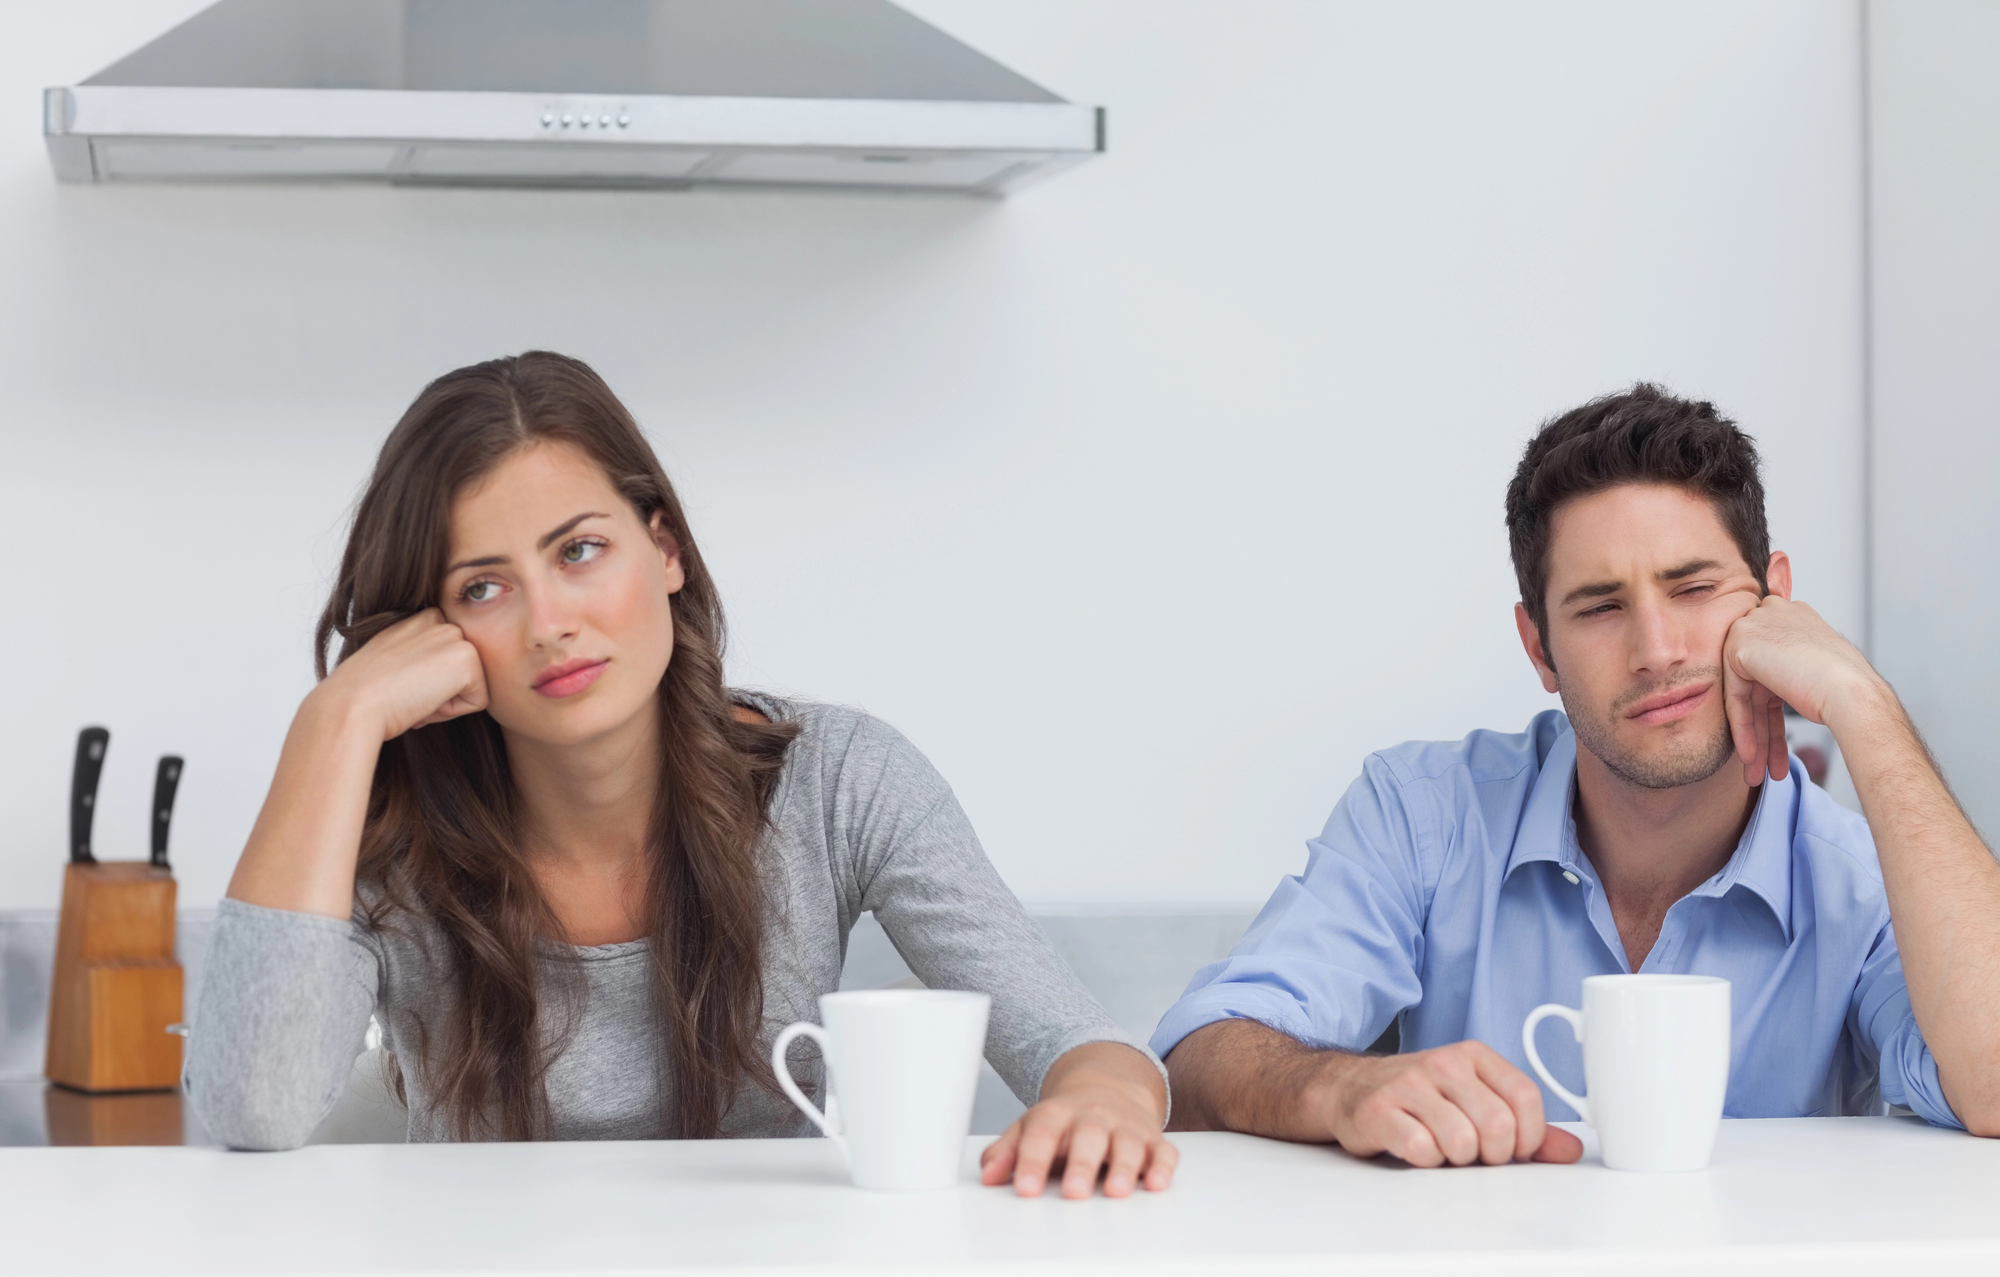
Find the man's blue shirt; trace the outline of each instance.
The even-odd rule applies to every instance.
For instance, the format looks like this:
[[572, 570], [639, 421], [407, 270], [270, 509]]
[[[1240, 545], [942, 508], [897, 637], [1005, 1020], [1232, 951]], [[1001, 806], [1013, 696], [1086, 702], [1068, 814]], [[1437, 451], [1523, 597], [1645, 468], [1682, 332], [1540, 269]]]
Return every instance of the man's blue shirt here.
[[[1202, 969], [1156, 1030], [1151, 1045], [1162, 1057], [1191, 1031], [1226, 1017], [1254, 1019], [1314, 1046], [1363, 1051], [1395, 1020], [1405, 1053], [1473, 1038], [1530, 1074], [1519, 1035], [1527, 1012], [1544, 1001], [1579, 1006], [1583, 977], [1630, 970], [1604, 892], [1576, 837], [1572, 802], [1577, 746], [1565, 716], [1553, 710], [1538, 715], [1523, 734], [1476, 732], [1459, 742], [1414, 742], [1372, 755], [1310, 849], [1305, 873], [1286, 878], [1229, 957]], [[1730, 979], [1734, 1027], [1726, 1116], [1781, 1117], [1880, 1112], [1883, 1100], [1908, 1107], [1935, 1124], [1957, 1126], [1911, 1008], [1872, 837], [1865, 821], [1807, 782], [1795, 759], [1787, 781], [1765, 784], [1737, 849], [1721, 872], [1672, 906], [1642, 972], [1709, 974]], [[1546, 1064], [1571, 1089], [1584, 1092], [1581, 1049], [1565, 1027], [1545, 1021], [1536, 1042]], [[1576, 1114], [1544, 1087], [1548, 1115], [1562, 1121]]]

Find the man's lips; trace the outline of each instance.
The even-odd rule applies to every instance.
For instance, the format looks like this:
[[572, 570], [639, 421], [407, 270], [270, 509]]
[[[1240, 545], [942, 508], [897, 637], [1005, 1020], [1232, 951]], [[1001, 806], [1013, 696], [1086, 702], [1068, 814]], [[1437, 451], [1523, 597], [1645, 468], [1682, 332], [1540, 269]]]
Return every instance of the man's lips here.
[[1693, 686], [1684, 686], [1657, 693], [1642, 699], [1625, 712], [1629, 720], [1649, 725], [1658, 725], [1678, 720], [1692, 714], [1705, 703], [1715, 687], [1711, 682]]
[[537, 692], [545, 696], [559, 698], [570, 696], [585, 690], [595, 682], [609, 664], [607, 659], [579, 658], [550, 667], [537, 676], [532, 685]]

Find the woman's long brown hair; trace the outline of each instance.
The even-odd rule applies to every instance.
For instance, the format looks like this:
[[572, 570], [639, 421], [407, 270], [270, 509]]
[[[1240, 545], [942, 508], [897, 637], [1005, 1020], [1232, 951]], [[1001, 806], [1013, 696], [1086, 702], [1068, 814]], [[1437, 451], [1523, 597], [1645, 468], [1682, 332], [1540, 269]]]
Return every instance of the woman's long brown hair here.
[[[664, 1128], [678, 1137], [712, 1137], [744, 1079], [773, 1086], [761, 1049], [764, 881], [759, 853], [770, 795], [794, 726], [736, 720], [723, 679], [724, 616], [715, 588], [668, 478], [630, 414], [589, 366], [558, 354], [531, 352], [452, 371], [426, 387], [386, 439], [356, 514], [334, 589], [315, 630], [315, 664], [323, 679], [334, 635], [342, 661], [390, 624], [438, 602], [449, 551], [454, 499], [524, 445], [545, 441], [569, 445], [594, 460], [643, 521], [657, 514], [678, 547], [686, 584], [672, 597], [673, 651], [657, 697], [664, 748], [650, 831], [645, 923], [673, 1107]], [[550, 1134], [546, 1073], [572, 1035], [582, 984], [574, 953], [558, 943], [563, 934], [522, 854], [517, 801], [500, 726], [483, 712], [406, 733], [384, 745], [374, 774], [357, 876], [372, 887], [367, 922], [392, 927], [400, 911], [432, 922], [445, 950], [431, 955], [454, 986], [441, 1022], [409, 1024], [424, 1086], [459, 1139], [532, 1139]]]

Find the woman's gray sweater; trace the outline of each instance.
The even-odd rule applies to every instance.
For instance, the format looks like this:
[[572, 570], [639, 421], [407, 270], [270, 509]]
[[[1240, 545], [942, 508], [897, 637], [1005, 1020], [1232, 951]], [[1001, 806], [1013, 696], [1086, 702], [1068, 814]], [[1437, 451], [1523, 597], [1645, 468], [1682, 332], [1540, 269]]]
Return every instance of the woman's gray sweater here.
[[[1032, 1104], [1047, 1069], [1063, 1053], [1083, 1043], [1114, 1040], [1152, 1054], [1110, 1020], [1054, 952], [992, 867], [948, 785], [896, 730], [858, 710], [739, 693], [768, 716], [800, 723], [771, 798], [767, 871], [773, 884], [764, 951], [764, 1042], [790, 1021], [818, 1018], [816, 999], [837, 988], [850, 929], [864, 911], [872, 911], [915, 974], [929, 987], [981, 991], [993, 998], [986, 1056], [1018, 1097]], [[189, 1040], [185, 1079], [188, 1095], [211, 1135], [233, 1148], [278, 1149], [303, 1144], [341, 1096], [373, 1013], [406, 1078], [412, 1142], [453, 1138], [424, 1088], [419, 1025], [437, 1020], [452, 995], [452, 975], [429, 958], [422, 920], [400, 919], [395, 930], [225, 900], [219, 908]], [[566, 1139], [658, 1138], [667, 1134], [671, 1098], [662, 1033], [650, 1001], [646, 940], [579, 948], [585, 996], [573, 1037], [546, 1077], [554, 1137]], [[720, 1128], [733, 1137], [808, 1135], [814, 1130], [789, 1102], [746, 1080]], [[820, 1064], [795, 1050], [793, 1072], [812, 1094], [820, 1091]]]

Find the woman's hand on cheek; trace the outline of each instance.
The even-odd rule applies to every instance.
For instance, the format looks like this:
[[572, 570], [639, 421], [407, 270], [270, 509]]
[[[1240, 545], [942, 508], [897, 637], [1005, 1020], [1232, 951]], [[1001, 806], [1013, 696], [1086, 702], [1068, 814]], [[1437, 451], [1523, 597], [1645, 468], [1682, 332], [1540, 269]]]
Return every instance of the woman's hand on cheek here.
[[338, 666], [314, 693], [344, 702], [348, 706], [379, 721], [382, 741], [390, 740], [414, 728], [448, 720], [487, 708], [488, 691], [478, 650], [434, 607], [397, 622], [362, 646]]
[[1139, 1052], [1117, 1043], [1092, 1043], [1072, 1050], [1059, 1059], [1045, 1080], [1041, 1099], [981, 1154], [982, 1183], [991, 1186], [1012, 1181], [1019, 1196], [1039, 1196], [1052, 1174], [1060, 1171], [1062, 1196], [1072, 1199], [1088, 1198], [1102, 1175], [1106, 1197], [1126, 1197], [1139, 1185], [1156, 1192], [1169, 1186], [1178, 1160], [1178, 1150], [1160, 1133], [1165, 1117], [1165, 1087], [1151, 1061]]

